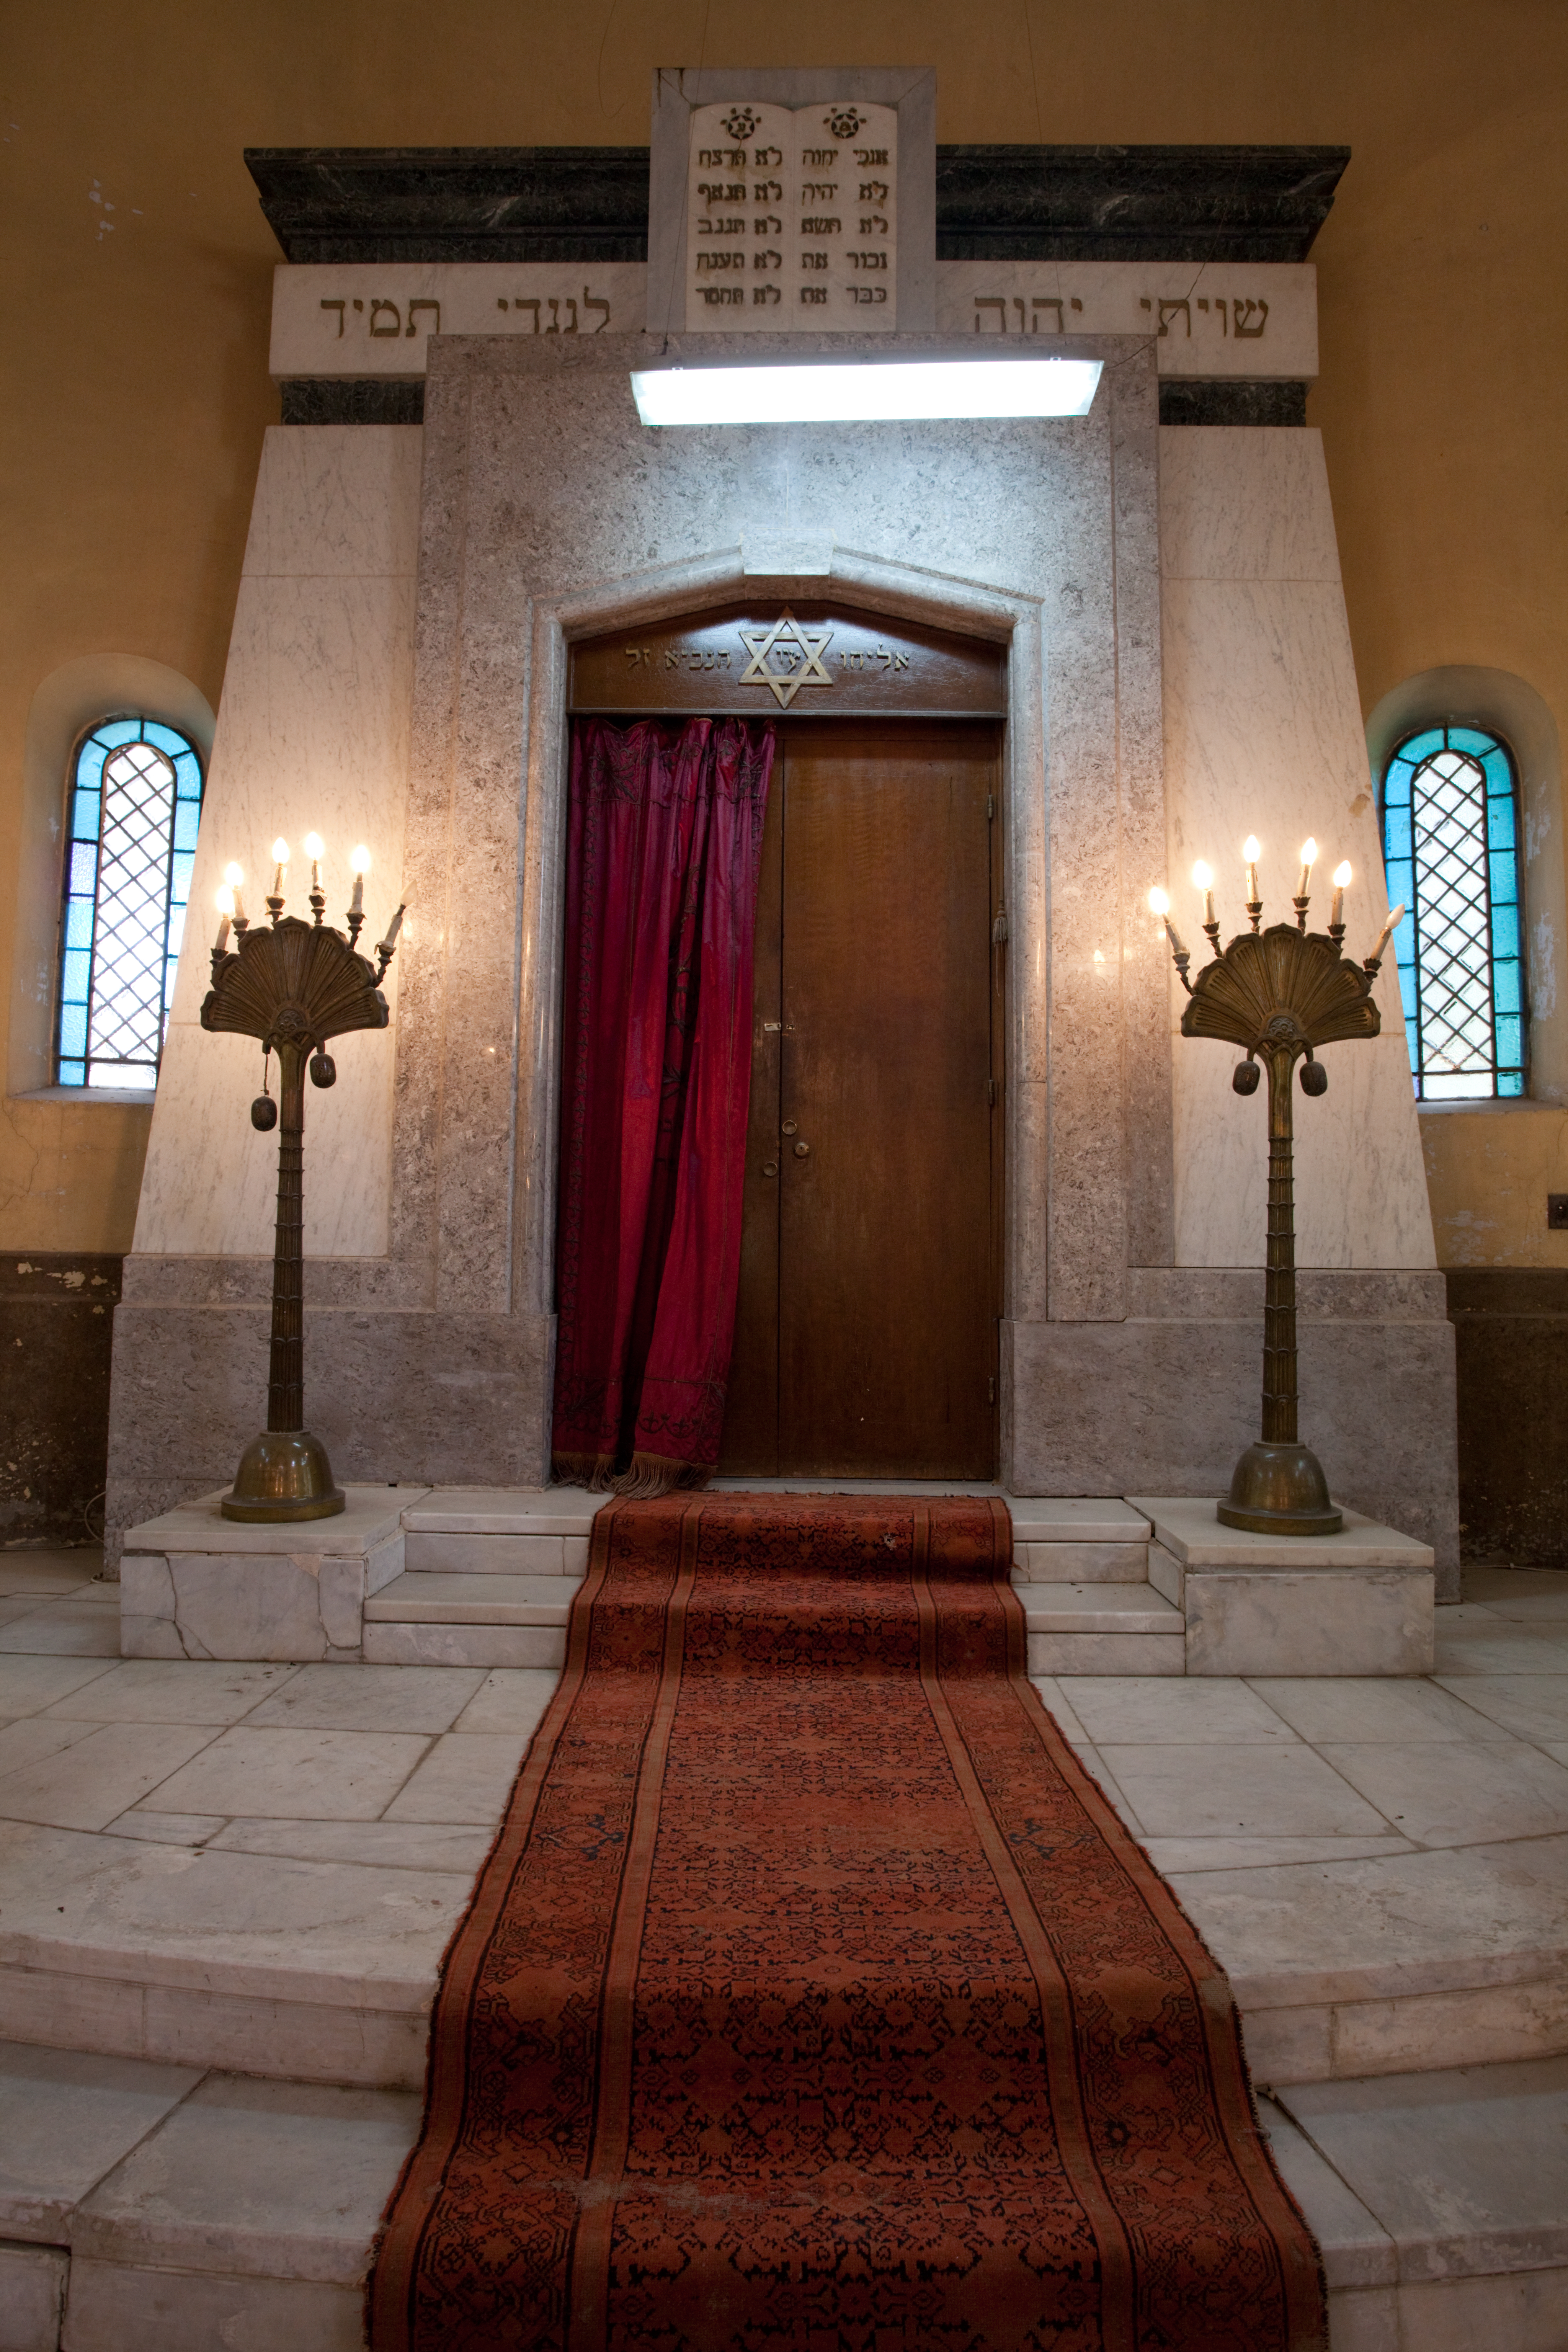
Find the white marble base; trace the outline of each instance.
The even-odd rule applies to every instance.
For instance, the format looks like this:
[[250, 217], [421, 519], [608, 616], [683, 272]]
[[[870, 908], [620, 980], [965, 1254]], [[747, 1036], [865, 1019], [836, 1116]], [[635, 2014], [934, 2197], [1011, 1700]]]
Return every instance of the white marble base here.
[[69, 2257], [60, 2249], [42, 2245], [0, 2245], [0, 2352], [58, 2352]]
[[1156, 1539], [1149, 1547], [1149, 1581], [1186, 1620], [1186, 1674], [1222, 1676], [1393, 1676], [1429, 1675], [1433, 1671], [1435, 1633], [1433, 1550], [1347, 1509], [1342, 1531], [1326, 1538], [1264, 1538], [1220, 1524], [1213, 1502], [1186, 1498], [1133, 1499], [1151, 1517]]
[[425, 1490], [350, 1486], [346, 1509], [334, 1517], [277, 1527], [253, 1526], [223, 1518], [220, 1492], [176, 1508], [128, 1532], [121, 1572], [121, 1655], [139, 1658], [351, 1663], [362, 1658], [365, 1602], [405, 1571], [403, 1507]]

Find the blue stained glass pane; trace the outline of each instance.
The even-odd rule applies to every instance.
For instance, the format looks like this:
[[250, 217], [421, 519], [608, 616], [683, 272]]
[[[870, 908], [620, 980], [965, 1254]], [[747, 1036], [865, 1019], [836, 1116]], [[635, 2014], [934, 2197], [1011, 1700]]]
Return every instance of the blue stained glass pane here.
[[1513, 852], [1492, 852], [1489, 859], [1489, 877], [1493, 901], [1511, 904], [1517, 902], [1517, 861]]
[[1497, 1060], [1500, 1066], [1519, 1067], [1522, 1063], [1522, 1023], [1517, 1015], [1510, 1014], [1499, 1017], [1496, 1025], [1497, 1045]]
[[180, 733], [156, 721], [145, 720], [142, 726], [142, 739], [174, 757], [188, 751], [187, 740]]
[[62, 1060], [59, 1065], [58, 1084], [66, 1086], [85, 1084], [85, 1062], [80, 1060]]
[[1408, 807], [1410, 803], [1413, 769], [1406, 761], [1396, 759], [1390, 765], [1384, 781], [1384, 808]]
[[85, 1003], [88, 995], [90, 973], [90, 956], [87, 950], [68, 950], [62, 960], [62, 1001]]
[[1513, 851], [1516, 842], [1513, 804], [1511, 795], [1506, 798], [1492, 796], [1486, 803], [1488, 842], [1489, 849]]
[[76, 781], [79, 788], [96, 792], [100, 789], [102, 770], [107, 754], [107, 746], [90, 738], [79, 752], [76, 772]]
[[167, 937], [168, 953], [171, 958], [177, 958], [183, 940], [183, 932], [186, 910], [184, 905], [171, 908]]
[[[1470, 728], [1452, 727], [1447, 731], [1447, 740], [1450, 748], [1482, 758], [1496, 748], [1496, 739], [1489, 732]], [[1410, 747], [1405, 746], [1406, 752]]]
[[192, 801], [181, 801], [176, 803], [174, 817], [174, 843], [177, 849], [191, 850], [195, 846], [200, 811], [199, 803]]
[[200, 799], [202, 791], [202, 776], [199, 763], [194, 753], [184, 751], [174, 759], [177, 782], [177, 793], [181, 798]]
[[190, 853], [175, 854], [172, 861], [172, 880], [171, 898], [173, 903], [184, 905], [188, 898], [191, 878], [194, 867], [194, 855]]
[[1407, 805], [1402, 809], [1392, 809], [1387, 812], [1385, 823], [1385, 858], [1408, 858], [1412, 854], [1413, 843], [1411, 813]]
[[83, 1004], [62, 1004], [60, 1018], [60, 1049], [62, 1055], [85, 1056], [87, 1042], [87, 1006]]
[[95, 894], [98, 861], [96, 846], [90, 844], [72, 846], [68, 886], [69, 895], [91, 898]]
[[1497, 958], [1516, 958], [1521, 954], [1519, 913], [1516, 906], [1494, 906], [1491, 929], [1493, 955]]
[[[1416, 1010], [1416, 983], [1414, 964], [1402, 964], [1399, 969], [1399, 979], [1402, 1005], [1407, 1025], [1414, 1023]], [[1411, 1043], [1414, 1049], [1414, 1036], [1412, 1033]]]
[[[1392, 905], [1403, 902], [1407, 908], [1412, 904], [1414, 889], [1414, 871], [1412, 862], [1407, 858], [1389, 859], [1385, 871], [1386, 889]], [[1402, 952], [1405, 947], [1406, 926], [1403, 924], [1395, 936], [1401, 942]]]
[[1500, 1075], [1498, 1087], [1499, 1096], [1515, 1097], [1522, 1095], [1524, 1090], [1524, 1080], [1522, 1072], [1506, 1072]]
[[94, 730], [93, 741], [113, 748], [142, 740], [143, 723], [138, 718], [106, 722]]
[[1489, 792], [1495, 794], [1506, 795], [1511, 803], [1513, 784], [1511, 762], [1502, 745], [1494, 742], [1491, 749], [1483, 757], [1481, 762], [1487, 776]]
[[1444, 734], [1442, 729], [1433, 729], [1405, 740], [1399, 748], [1398, 758], [1400, 761], [1409, 763], [1413, 770], [1434, 753], [1444, 748]]
[[83, 899], [71, 899], [67, 902], [65, 924], [65, 941], [68, 949], [91, 949], [94, 924], [94, 910], [90, 901]]
[[71, 827], [72, 838], [95, 842], [100, 837], [100, 795], [96, 793], [84, 793], [79, 791], [74, 799]]
[[1509, 957], [1497, 959], [1494, 962], [1493, 974], [1494, 1004], [1499, 1014], [1522, 1012], [1522, 1001], [1521, 967], [1517, 960]]

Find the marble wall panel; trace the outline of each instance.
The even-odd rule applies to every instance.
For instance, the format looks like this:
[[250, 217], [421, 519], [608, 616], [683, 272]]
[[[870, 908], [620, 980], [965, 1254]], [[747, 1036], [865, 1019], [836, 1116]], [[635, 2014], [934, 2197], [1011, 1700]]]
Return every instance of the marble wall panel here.
[[[247, 1040], [206, 1036], [197, 1018], [210, 979], [206, 951], [217, 925], [213, 896], [231, 858], [244, 866], [247, 911], [264, 920], [270, 841], [281, 831], [296, 851], [289, 877], [292, 910], [302, 911], [310, 877], [299, 844], [314, 828], [329, 845], [323, 873], [331, 919], [348, 904], [350, 849], [363, 839], [374, 854], [367, 890], [374, 937], [400, 897], [421, 440], [417, 428], [274, 428], [267, 436], [207, 787], [191, 897], [189, 950], [182, 956], [141, 1194], [135, 1244], [137, 1255], [247, 1253], [266, 1244], [276, 1190], [276, 1143], [249, 1128], [247, 1101], [260, 1087], [260, 1049]], [[355, 1036], [340, 1054], [337, 1088], [310, 1095], [305, 1209], [307, 1252], [377, 1258], [387, 1252], [395, 1055], [391, 1038]], [[423, 919], [416, 908], [384, 988], [395, 1020], [400, 964]]]
[[1184, 427], [1161, 433], [1160, 528], [1162, 576], [1167, 580], [1296, 580], [1339, 585], [1341, 572], [1321, 434], [1299, 428]]
[[[1177, 922], [1190, 940], [1197, 934], [1198, 901], [1186, 878], [1197, 856], [1214, 866], [1224, 932], [1245, 924], [1240, 843], [1253, 830], [1264, 844], [1265, 920], [1288, 918], [1300, 842], [1310, 832], [1321, 845], [1317, 877], [1325, 895], [1333, 865], [1348, 855], [1356, 877], [1347, 896], [1348, 950], [1370, 948], [1385, 908], [1376, 815], [1365, 759], [1342, 591], [1333, 583], [1252, 578], [1233, 581], [1167, 579], [1163, 588], [1166, 772], [1170, 883]], [[1384, 1028], [1377, 1040], [1325, 1048], [1331, 1091], [1318, 1102], [1300, 1101], [1296, 1120], [1298, 1255], [1302, 1264], [1431, 1266], [1436, 1258], [1395, 974], [1390, 958], [1376, 987]], [[1241, 1265], [1262, 1261], [1262, 1097], [1246, 1105], [1231, 1095], [1229, 1049], [1177, 1036], [1173, 1045], [1176, 1263]], [[1177, 1029], [1184, 997], [1173, 973], [1169, 982], [1172, 1027]], [[1217, 432], [1198, 436], [1218, 442], [1247, 436]]]
[[[1236, 1460], [1258, 1430], [1262, 1328], [1261, 1311], [1242, 1318], [1130, 1319], [1114, 1325], [1003, 1324], [1003, 1360], [1012, 1422], [1012, 1492], [1059, 1496], [1134, 1493], [1212, 1496], [1226, 1492]], [[1438, 1600], [1458, 1599], [1458, 1506], [1452, 1327], [1444, 1319], [1373, 1319], [1352, 1316], [1303, 1321], [1300, 1327], [1300, 1433], [1322, 1461], [1334, 1499], [1434, 1547], [1439, 1569]]]

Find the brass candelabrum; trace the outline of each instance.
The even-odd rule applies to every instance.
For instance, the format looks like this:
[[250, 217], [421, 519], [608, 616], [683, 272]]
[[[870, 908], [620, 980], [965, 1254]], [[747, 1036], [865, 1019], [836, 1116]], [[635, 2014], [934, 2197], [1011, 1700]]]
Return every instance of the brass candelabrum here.
[[[387, 1027], [390, 1013], [379, 986], [392, 959], [404, 909], [401, 906], [377, 948], [375, 967], [357, 950], [363, 884], [357, 874], [346, 935], [323, 924], [325, 900], [313, 863], [310, 922], [284, 915], [282, 881], [287, 848], [283, 853], [267, 904], [270, 925], [252, 929], [234, 890], [218, 896], [225, 916], [212, 956], [213, 985], [200, 1010], [204, 1029], [255, 1036], [279, 1061], [280, 1107], [266, 1090], [251, 1105], [252, 1124], [264, 1132], [279, 1126], [267, 1426], [242, 1455], [233, 1489], [220, 1503], [223, 1517], [243, 1522], [279, 1523], [326, 1517], [344, 1510], [346, 1497], [334, 1482], [324, 1445], [303, 1424], [302, 1148], [305, 1072], [319, 1088], [335, 1084], [335, 1064], [324, 1047], [337, 1034]], [[237, 946], [226, 947], [231, 915]], [[238, 868], [229, 868], [230, 883], [238, 885]]]
[[[1211, 889], [1205, 887], [1205, 925], [1213, 958], [1191, 982], [1188, 951], [1172, 924], [1163, 891], [1150, 894], [1154, 911], [1163, 914], [1177, 971], [1189, 996], [1181, 1024], [1184, 1036], [1223, 1039], [1246, 1050], [1231, 1078], [1235, 1092], [1249, 1097], [1268, 1072], [1269, 1139], [1261, 1437], [1241, 1455], [1216, 1517], [1226, 1525], [1263, 1535], [1320, 1537], [1340, 1531], [1343, 1517], [1331, 1502], [1324, 1472], [1311, 1450], [1300, 1442], [1291, 1074], [1300, 1060], [1301, 1090], [1312, 1098], [1327, 1092], [1328, 1072], [1315, 1055], [1319, 1045], [1378, 1035], [1382, 1019], [1372, 992], [1386, 944], [1405, 908], [1394, 910], [1371, 954], [1359, 967], [1343, 957], [1342, 888], [1337, 890], [1328, 934], [1307, 932], [1307, 866], [1293, 904], [1297, 921], [1260, 929], [1262, 908], [1253, 866], [1248, 868], [1250, 927], [1221, 949]], [[1211, 877], [1200, 867], [1200, 887]]]

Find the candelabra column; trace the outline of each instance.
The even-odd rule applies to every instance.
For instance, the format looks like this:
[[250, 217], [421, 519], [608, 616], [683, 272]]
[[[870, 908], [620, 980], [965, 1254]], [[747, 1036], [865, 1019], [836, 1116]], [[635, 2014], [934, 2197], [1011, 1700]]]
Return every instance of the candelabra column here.
[[1294, 1055], [1287, 1047], [1267, 1052], [1269, 1126], [1262, 1412], [1262, 1437], [1264, 1444], [1294, 1445], [1298, 1439], [1298, 1368], [1293, 1205], [1293, 1138], [1291, 1081]]
[[279, 1041], [280, 1124], [269, 1364], [268, 1433], [299, 1433], [304, 1426], [303, 1399], [302, 1206], [304, 1049], [295, 1041]]

